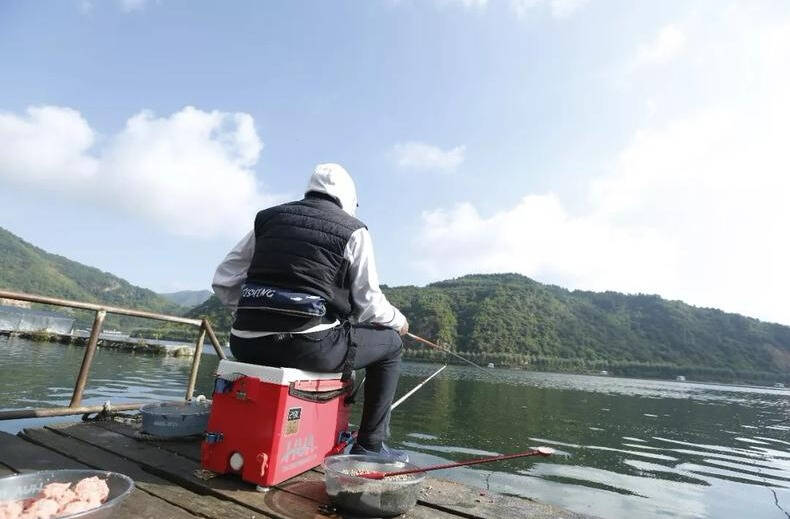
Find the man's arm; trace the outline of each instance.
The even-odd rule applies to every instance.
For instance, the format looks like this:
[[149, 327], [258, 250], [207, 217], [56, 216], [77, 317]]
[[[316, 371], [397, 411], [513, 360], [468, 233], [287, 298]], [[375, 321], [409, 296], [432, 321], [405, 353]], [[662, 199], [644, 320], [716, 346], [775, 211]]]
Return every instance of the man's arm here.
[[242, 285], [246, 279], [247, 273], [250, 266], [255, 248], [255, 238], [254, 231], [250, 231], [227, 255], [217, 268], [213, 279], [212, 286], [214, 292], [223, 304], [235, 309], [238, 304]]
[[391, 328], [404, 335], [408, 330], [408, 324], [406, 319], [399, 310], [390, 304], [380, 289], [376, 267], [371, 236], [366, 228], [361, 228], [354, 232], [350, 238], [345, 251], [345, 258], [350, 262], [351, 295], [354, 306], [353, 317], [358, 323], [378, 325]]

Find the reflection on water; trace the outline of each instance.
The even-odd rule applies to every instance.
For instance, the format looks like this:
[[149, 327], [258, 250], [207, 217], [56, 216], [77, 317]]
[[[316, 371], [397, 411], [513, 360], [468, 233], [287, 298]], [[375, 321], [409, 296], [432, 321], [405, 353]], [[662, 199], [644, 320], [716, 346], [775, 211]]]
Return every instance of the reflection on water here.
[[[788, 519], [780, 507], [790, 510], [790, 390], [495, 370], [497, 381], [466, 368], [450, 367], [398, 408], [391, 421], [393, 443], [409, 450], [417, 464], [428, 464], [522, 451], [543, 444], [558, 449], [552, 458], [511, 460], [495, 464], [441, 471], [441, 476], [493, 491], [526, 496], [604, 517], [664, 517], [767, 518]], [[77, 347], [0, 338], [0, 408], [67, 405], [84, 349]], [[191, 360], [153, 357], [99, 350], [85, 396], [88, 403], [132, 401], [183, 398]], [[405, 392], [436, 368], [429, 364], [405, 364], [399, 393]], [[197, 392], [209, 393], [216, 358], [208, 354], [202, 361]], [[15, 430], [42, 421], [0, 423], [0, 429]]]
[[[69, 403], [85, 350], [81, 346], [34, 342], [16, 338], [0, 337], [0, 409], [65, 406]], [[96, 353], [82, 403], [88, 405], [102, 404], [109, 399], [113, 403], [155, 401], [165, 399], [183, 399], [191, 365], [191, 357], [161, 357], [99, 349]], [[217, 357], [213, 355], [204, 355], [200, 368], [196, 394], [207, 394], [212, 388], [212, 374], [217, 364]], [[0, 430], [15, 432], [27, 426], [43, 424], [42, 419], [10, 422], [0, 422]], [[66, 417], [65, 421], [74, 420]]]
[[[790, 420], [790, 392], [776, 389], [538, 373], [497, 370], [498, 381], [488, 381], [474, 372], [456, 368], [428, 385], [399, 409], [409, 420], [392, 419], [393, 436], [414, 453], [417, 463], [432, 463], [447, 459], [460, 460], [488, 453], [512, 453], [547, 444], [559, 450], [553, 458], [513, 460], [490, 466], [445, 471], [444, 476], [495, 491], [531, 497], [605, 517], [747, 517], [788, 518], [775, 502], [790, 510]], [[429, 374], [432, 366], [410, 365], [407, 374]], [[420, 377], [404, 377], [403, 391]]]

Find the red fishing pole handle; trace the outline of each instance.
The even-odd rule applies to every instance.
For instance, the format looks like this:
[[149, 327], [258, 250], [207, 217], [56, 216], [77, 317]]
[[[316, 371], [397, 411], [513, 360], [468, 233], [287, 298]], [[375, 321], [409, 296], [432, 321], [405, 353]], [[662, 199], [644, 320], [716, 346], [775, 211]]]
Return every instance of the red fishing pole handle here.
[[336, 455], [342, 453], [345, 449], [348, 446], [349, 442], [340, 442], [334, 447], [330, 451], [327, 455], [327, 457]]
[[346, 447], [356, 439], [358, 432], [359, 431], [355, 431], [351, 433], [351, 437], [349, 440], [340, 442], [333, 447], [331, 451], [327, 455], [327, 457], [335, 455], [340, 454], [344, 451]]
[[[521, 453], [484, 458], [432, 466], [393, 472], [380, 473], [382, 478], [385, 477], [410, 474], [456, 467], [469, 465], [486, 463], [496, 461], [500, 461], [517, 458], [540, 455], [541, 456], [550, 456], [553, 450], [545, 448], [540, 448]], [[370, 477], [367, 473], [362, 477]], [[376, 476], [371, 479], [381, 479]], [[377, 476], [379, 473], [371, 473]]]

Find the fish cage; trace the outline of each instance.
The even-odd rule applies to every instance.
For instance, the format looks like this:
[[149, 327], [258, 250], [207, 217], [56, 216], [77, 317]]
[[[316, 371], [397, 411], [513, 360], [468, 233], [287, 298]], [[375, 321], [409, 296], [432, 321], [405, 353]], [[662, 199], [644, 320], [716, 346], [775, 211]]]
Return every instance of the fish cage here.
[[72, 334], [75, 319], [70, 317], [54, 313], [9, 306], [0, 306], [0, 330], [12, 332], [46, 332], [60, 334]]

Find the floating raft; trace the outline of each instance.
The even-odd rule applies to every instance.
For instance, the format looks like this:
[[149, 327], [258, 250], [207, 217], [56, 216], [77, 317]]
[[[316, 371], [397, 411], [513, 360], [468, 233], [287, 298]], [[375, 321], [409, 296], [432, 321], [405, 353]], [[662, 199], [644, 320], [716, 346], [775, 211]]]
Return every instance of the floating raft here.
[[[236, 477], [226, 476], [211, 477], [200, 470], [200, 443], [196, 441], [153, 441], [141, 438], [139, 425], [114, 422], [92, 422], [48, 426], [44, 428], [26, 429], [16, 436], [0, 432], [0, 476], [46, 469], [92, 468], [124, 473], [136, 481], [136, 489], [113, 517], [117, 519], [175, 519], [218, 518], [237, 519], [270, 518], [281, 519], [342, 517], [331, 511], [324, 486], [323, 474], [316, 468], [262, 493]], [[432, 518], [501, 519], [512, 517], [586, 519], [590, 517], [526, 499], [485, 492], [445, 480], [428, 478], [423, 486], [417, 508], [400, 517], [412, 519]]]

